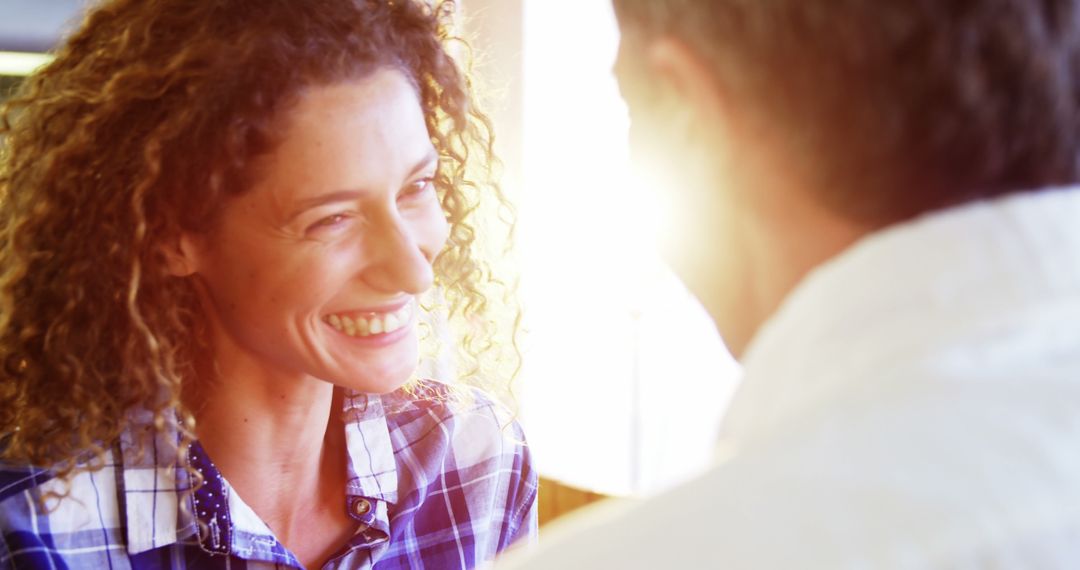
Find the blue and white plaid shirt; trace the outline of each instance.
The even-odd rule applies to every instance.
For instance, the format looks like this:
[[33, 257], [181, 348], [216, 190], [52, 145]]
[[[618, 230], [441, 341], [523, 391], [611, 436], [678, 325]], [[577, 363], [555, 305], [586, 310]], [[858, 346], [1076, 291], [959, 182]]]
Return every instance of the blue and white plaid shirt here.
[[[482, 393], [468, 406], [447, 404], [448, 388], [433, 382], [423, 382], [421, 398], [398, 392], [383, 396], [351, 395], [345, 398], [346, 433], [350, 474], [343, 505], [360, 524], [355, 536], [323, 567], [327, 569], [377, 568], [444, 569], [472, 567], [490, 559], [518, 539], [535, 536], [537, 478], [519, 426]], [[0, 465], [0, 568], [37, 569], [95, 568], [124, 569], [249, 569], [301, 567], [296, 557], [277, 540], [263, 521], [234, 493], [197, 442], [188, 455], [207, 482], [194, 493], [177, 492], [188, 487], [185, 472], [172, 466], [176, 433], [159, 435], [148, 453], [135, 454], [135, 430], [150, 428], [138, 425], [129, 429], [108, 455], [104, 469], [77, 474], [68, 486], [44, 471]], [[65, 499], [47, 501], [43, 510], [40, 498], [50, 491], [69, 492]], [[179, 509], [179, 500], [187, 501], [187, 508]]]

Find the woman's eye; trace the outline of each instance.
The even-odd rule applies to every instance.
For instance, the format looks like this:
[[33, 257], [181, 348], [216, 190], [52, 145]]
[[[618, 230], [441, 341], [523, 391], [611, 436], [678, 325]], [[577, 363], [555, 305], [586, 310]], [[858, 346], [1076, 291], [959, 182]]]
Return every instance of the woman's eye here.
[[321, 219], [310, 226], [309, 225], [308, 231], [316, 230], [322, 228], [333, 227], [339, 225], [348, 219], [348, 214], [342, 213], [338, 213]]
[[429, 177], [414, 182], [405, 188], [399, 196], [399, 199], [406, 199], [423, 195], [434, 188], [434, 179]]

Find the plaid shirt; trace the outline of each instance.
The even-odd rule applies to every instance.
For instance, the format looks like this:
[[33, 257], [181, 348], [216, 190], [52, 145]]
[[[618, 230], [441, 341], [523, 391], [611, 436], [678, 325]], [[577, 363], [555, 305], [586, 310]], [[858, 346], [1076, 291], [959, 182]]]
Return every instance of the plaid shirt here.
[[[400, 392], [382, 396], [354, 394], [345, 398], [346, 433], [350, 474], [343, 505], [358, 522], [358, 532], [323, 568], [330, 569], [375, 568], [468, 568], [489, 560], [517, 539], [535, 536], [537, 480], [520, 428], [495, 404], [480, 393], [469, 406], [447, 405], [447, 387], [424, 381], [419, 398]], [[194, 493], [178, 492], [188, 488], [186, 472], [174, 467], [176, 432], [170, 431], [155, 437], [144, 454], [135, 453], [137, 436], [152, 433], [142, 422], [135, 423], [107, 455], [104, 469], [75, 475], [66, 498], [41, 505], [40, 498], [51, 490], [63, 493], [68, 487], [44, 471], [0, 465], [0, 568], [37, 569], [90, 568], [129, 569], [249, 569], [301, 567], [296, 558], [230, 487], [197, 442], [190, 447], [189, 458], [207, 482]], [[181, 500], [187, 501], [187, 509], [178, 508]]]

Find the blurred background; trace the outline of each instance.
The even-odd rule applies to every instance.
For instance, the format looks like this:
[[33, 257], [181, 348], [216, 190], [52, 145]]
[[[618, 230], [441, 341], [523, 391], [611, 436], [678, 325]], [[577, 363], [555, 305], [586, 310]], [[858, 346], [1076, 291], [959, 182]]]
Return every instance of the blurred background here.
[[[611, 72], [619, 37], [609, 0], [460, 0], [461, 33], [474, 43], [474, 67], [487, 109], [494, 119], [504, 188], [518, 209], [517, 244], [512, 265], [520, 272], [520, 293], [524, 309], [523, 366], [517, 380], [518, 408], [542, 475], [541, 518], [543, 523], [599, 498], [650, 495], [693, 476], [707, 465], [722, 416], [740, 375], [704, 311], [661, 262], [654, 247], [656, 233], [662, 230], [662, 212], [650, 195], [664, 188], [644, 188], [630, 166], [627, 145], [628, 117]], [[47, 52], [78, 22], [87, 2], [80, 0], [0, 0], [0, 100], [47, 58]]]

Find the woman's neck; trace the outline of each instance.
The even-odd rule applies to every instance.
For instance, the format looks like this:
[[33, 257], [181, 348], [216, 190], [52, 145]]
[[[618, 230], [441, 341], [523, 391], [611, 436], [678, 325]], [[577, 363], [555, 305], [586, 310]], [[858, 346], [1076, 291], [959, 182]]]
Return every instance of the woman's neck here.
[[246, 503], [269, 524], [278, 519], [284, 528], [290, 527], [293, 517], [316, 504], [332, 501], [342, 504], [347, 473], [344, 436], [340, 415], [340, 398], [332, 384], [310, 377], [289, 377], [263, 370], [249, 362], [219, 362], [217, 379], [199, 389], [200, 401], [190, 403], [195, 414], [197, 438], [221, 473]]
[[341, 419], [341, 392], [328, 383], [315, 379], [286, 379], [255, 374], [240, 375], [236, 369], [223, 373], [212, 389], [200, 391], [209, 395], [195, 406], [197, 438], [223, 476], [238, 495], [268, 525], [280, 542], [295, 553], [306, 567], [318, 567], [342, 545], [355, 530], [356, 524], [345, 512], [345, 489], [348, 475], [345, 435]]
[[[303, 483], [317, 474], [327, 450], [327, 438], [331, 425], [334, 394], [332, 385], [312, 380], [304, 383], [310, 385], [285, 388], [279, 385], [250, 382], [233, 377], [223, 378], [195, 412], [198, 438], [211, 457], [234, 486], [240, 486], [249, 471], [254, 478], [272, 471], [280, 481], [289, 479], [288, 485]], [[269, 483], [264, 478], [261, 484]]]

